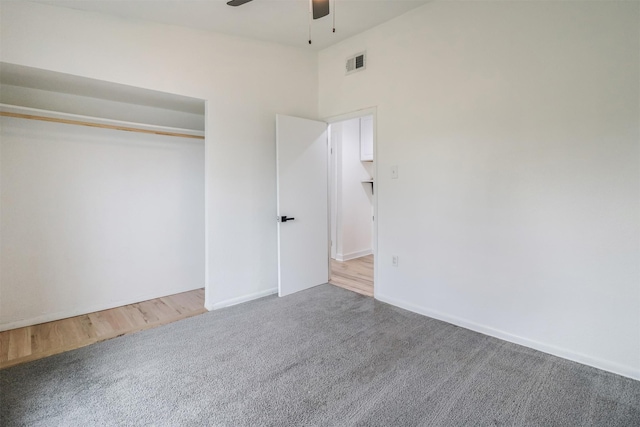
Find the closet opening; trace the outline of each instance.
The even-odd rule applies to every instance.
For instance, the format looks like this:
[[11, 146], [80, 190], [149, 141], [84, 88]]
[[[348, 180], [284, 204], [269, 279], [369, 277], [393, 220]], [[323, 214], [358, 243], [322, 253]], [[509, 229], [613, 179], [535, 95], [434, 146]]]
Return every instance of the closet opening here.
[[375, 215], [375, 111], [365, 110], [330, 122], [329, 131], [329, 182], [330, 264], [329, 268], [331, 284], [368, 296], [374, 296], [374, 275], [376, 238]]
[[[37, 348], [46, 348], [52, 354], [205, 312], [204, 301], [205, 269], [205, 100], [12, 64], [0, 63], [0, 295], [0, 341], [21, 340], [26, 329], [38, 345], [21, 347], [21, 351], [1, 359], [3, 367], [38, 358]], [[63, 334], [50, 334], [53, 329]]]

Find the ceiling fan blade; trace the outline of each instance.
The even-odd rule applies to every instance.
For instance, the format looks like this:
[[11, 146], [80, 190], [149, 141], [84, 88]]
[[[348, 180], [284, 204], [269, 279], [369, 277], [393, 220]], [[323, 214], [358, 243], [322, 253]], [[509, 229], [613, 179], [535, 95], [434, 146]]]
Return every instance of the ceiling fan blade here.
[[329, 0], [312, 0], [312, 8], [313, 20], [318, 19], [328, 15], [329, 13]]
[[253, 0], [232, 0], [227, 2], [227, 5], [232, 6], [240, 6]]

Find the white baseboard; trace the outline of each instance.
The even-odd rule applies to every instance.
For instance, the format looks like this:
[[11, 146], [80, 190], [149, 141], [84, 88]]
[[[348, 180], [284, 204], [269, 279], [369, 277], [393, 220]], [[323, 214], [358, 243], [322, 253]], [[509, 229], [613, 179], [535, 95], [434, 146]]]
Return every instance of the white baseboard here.
[[13, 329], [54, 321], [86, 314], [114, 308], [180, 293], [186, 292], [197, 289], [203, 288], [203, 286], [198, 286], [194, 287], [188, 287], [181, 289], [171, 290], [170, 293], [164, 292], [158, 292], [146, 294], [132, 298], [125, 299], [97, 304], [71, 310], [65, 310], [46, 314], [26, 319], [0, 324], [0, 332]]
[[477, 332], [530, 348], [559, 357], [610, 372], [636, 380], [640, 380], [640, 370], [635, 368], [606, 360], [590, 356], [564, 348], [521, 337], [510, 333], [453, 316], [448, 315], [418, 306], [417, 305], [376, 293], [375, 298], [383, 302], [423, 315], [468, 329]]
[[214, 303], [205, 302], [205, 308], [210, 311], [232, 306], [246, 302], [256, 299], [275, 294], [279, 291], [277, 288], [270, 289], [230, 299]]
[[362, 251], [354, 252], [346, 254], [336, 254], [335, 260], [342, 262], [373, 254], [372, 249], [368, 249]]

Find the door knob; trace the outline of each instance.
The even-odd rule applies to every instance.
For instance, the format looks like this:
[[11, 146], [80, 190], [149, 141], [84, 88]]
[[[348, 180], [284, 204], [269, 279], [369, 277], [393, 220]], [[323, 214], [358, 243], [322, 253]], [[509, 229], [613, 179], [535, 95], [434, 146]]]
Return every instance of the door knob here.
[[284, 223], [285, 222], [294, 220], [296, 219], [292, 217], [282, 216], [281, 217], [280, 221]]

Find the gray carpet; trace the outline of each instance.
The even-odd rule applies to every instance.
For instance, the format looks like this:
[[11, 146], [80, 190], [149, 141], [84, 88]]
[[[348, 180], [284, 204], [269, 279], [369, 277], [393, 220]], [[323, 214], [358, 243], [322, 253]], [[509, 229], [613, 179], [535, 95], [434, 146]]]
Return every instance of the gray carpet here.
[[269, 297], [0, 371], [0, 426], [101, 426], [106, 425], [211, 426], [401, 426], [526, 425], [549, 426], [640, 426], [640, 383], [437, 321], [326, 284], [285, 298]]

